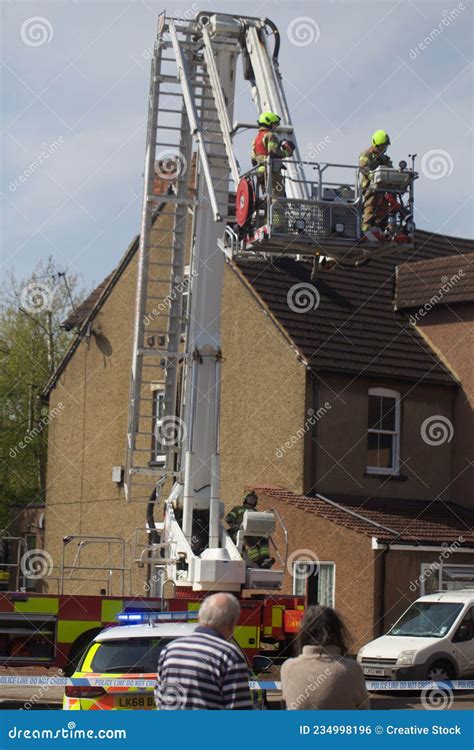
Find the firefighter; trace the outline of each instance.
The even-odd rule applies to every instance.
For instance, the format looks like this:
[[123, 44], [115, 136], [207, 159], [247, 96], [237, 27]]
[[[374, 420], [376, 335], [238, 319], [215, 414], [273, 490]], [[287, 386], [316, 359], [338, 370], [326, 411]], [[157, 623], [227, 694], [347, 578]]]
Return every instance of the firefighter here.
[[382, 239], [382, 232], [385, 227], [388, 207], [384, 194], [370, 189], [370, 173], [379, 166], [393, 167], [391, 159], [385, 153], [390, 143], [390, 138], [384, 130], [376, 130], [372, 137], [372, 145], [359, 155], [359, 164], [361, 175], [361, 185], [363, 200], [362, 231], [369, 238]]
[[[264, 538], [249, 537], [244, 539], [244, 547], [250, 561], [261, 568], [271, 568], [275, 561], [270, 555], [268, 540]], [[233, 507], [226, 517], [226, 523], [228, 524], [231, 538], [235, 541], [237, 534], [242, 524], [244, 514], [246, 510], [255, 510], [258, 502], [258, 498], [255, 492], [250, 492], [245, 495], [242, 505]]]
[[[290, 157], [293, 153], [294, 149], [294, 145], [291, 141], [279, 139], [275, 132], [281, 120], [280, 116], [272, 112], [263, 112], [260, 116], [257, 122], [259, 127], [258, 132], [253, 141], [252, 146], [252, 164], [257, 167], [257, 178], [261, 187], [265, 189], [266, 164], [269, 158], [284, 159]], [[272, 169], [272, 194], [281, 197], [285, 197], [285, 190], [284, 179], [282, 173], [282, 167], [275, 165]]]

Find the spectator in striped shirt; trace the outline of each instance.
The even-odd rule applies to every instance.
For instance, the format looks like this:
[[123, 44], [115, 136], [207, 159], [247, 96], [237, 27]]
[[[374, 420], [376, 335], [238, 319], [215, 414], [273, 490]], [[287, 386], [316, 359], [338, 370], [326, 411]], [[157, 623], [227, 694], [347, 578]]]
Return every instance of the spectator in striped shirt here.
[[177, 638], [162, 650], [159, 657], [157, 671], [156, 705], [159, 710], [171, 710], [175, 709], [196, 710], [252, 709], [249, 685], [249, 671], [243, 655], [235, 644], [229, 642], [240, 614], [240, 605], [233, 595], [226, 593], [218, 593], [208, 596], [203, 602], [199, 611], [199, 625], [192, 635]]

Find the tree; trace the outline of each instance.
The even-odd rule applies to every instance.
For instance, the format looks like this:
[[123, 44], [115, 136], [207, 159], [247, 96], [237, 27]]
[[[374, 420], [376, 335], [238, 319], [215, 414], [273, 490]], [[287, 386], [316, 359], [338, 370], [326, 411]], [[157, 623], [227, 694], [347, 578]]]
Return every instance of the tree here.
[[40, 263], [29, 278], [19, 283], [12, 274], [0, 293], [0, 528], [7, 528], [12, 519], [15, 506], [44, 501], [46, 481], [47, 429], [51, 416], [41, 398], [42, 392], [69, 345], [71, 335], [61, 328], [61, 323], [79, 298], [77, 276], [58, 272], [50, 257], [46, 263]]

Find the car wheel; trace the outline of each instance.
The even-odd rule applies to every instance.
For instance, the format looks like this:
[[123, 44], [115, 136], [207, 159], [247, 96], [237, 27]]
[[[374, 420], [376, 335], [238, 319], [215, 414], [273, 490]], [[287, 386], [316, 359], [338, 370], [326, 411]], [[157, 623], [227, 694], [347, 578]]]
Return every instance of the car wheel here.
[[449, 662], [443, 661], [437, 661], [431, 665], [427, 672], [426, 679], [434, 682], [450, 680], [454, 679], [454, 670], [452, 666]]

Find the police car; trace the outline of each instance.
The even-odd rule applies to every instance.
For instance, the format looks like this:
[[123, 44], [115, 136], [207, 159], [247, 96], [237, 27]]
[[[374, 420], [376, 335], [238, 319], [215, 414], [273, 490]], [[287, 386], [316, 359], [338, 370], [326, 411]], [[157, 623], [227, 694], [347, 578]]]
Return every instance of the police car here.
[[[63, 701], [63, 710], [155, 710], [154, 685], [156, 681], [156, 668], [160, 651], [175, 638], [192, 634], [198, 625], [195, 613], [157, 613], [145, 615], [140, 613], [123, 613], [118, 616], [119, 621], [129, 623], [110, 627], [98, 634], [84, 653], [76, 671], [72, 676], [73, 684], [66, 686]], [[253, 691], [254, 708], [266, 707], [266, 695], [261, 691]], [[150, 684], [129, 686], [122, 682], [126, 678]], [[262, 669], [263, 661], [267, 657], [254, 657], [254, 663]], [[246, 656], [242, 653], [249, 666], [249, 679], [253, 676], [251, 667]], [[104, 679], [112, 684], [93, 684]], [[194, 618], [194, 622], [182, 621]]]

